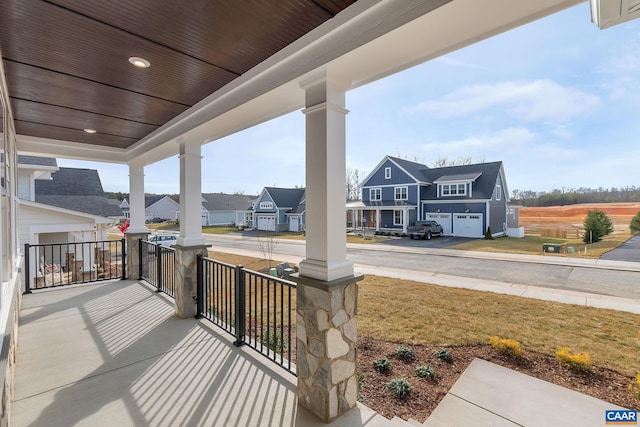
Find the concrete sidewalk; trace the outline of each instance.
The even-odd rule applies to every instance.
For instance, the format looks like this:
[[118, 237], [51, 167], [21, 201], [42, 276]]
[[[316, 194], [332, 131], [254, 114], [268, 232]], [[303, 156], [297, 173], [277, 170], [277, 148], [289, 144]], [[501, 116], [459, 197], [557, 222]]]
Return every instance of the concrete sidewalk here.
[[[412, 270], [390, 268], [359, 264], [353, 265], [357, 272], [369, 275], [375, 275], [450, 287], [471, 289], [557, 302], [623, 311], [640, 314], [640, 300], [583, 292], [540, 287], [497, 281], [493, 281]], [[625, 264], [634, 264], [630, 267], [640, 269], [638, 263], [626, 263], [614, 261], [595, 263], [599, 260], [590, 260], [592, 268], [607, 268], [612, 265], [619, 269]], [[263, 252], [240, 249], [236, 249], [225, 247], [222, 251], [234, 254], [259, 258], [264, 258]], [[289, 255], [274, 253], [272, 258], [298, 264], [303, 258]], [[463, 252], [460, 256], [479, 257], [493, 255], [493, 253], [448, 250], [456, 253]], [[402, 248], [394, 252], [414, 252], [415, 248]], [[371, 244], [358, 245], [369, 250], [376, 246]], [[518, 257], [531, 258], [537, 258], [527, 255], [518, 255]], [[542, 257], [551, 258], [548, 263], [555, 263], [554, 257]], [[504, 256], [517, 256], [514, 254], [496, 254]], [[590, 261], [585, 259], [579, 261]], [[523, 262], [534, 262], [532, 260]]]

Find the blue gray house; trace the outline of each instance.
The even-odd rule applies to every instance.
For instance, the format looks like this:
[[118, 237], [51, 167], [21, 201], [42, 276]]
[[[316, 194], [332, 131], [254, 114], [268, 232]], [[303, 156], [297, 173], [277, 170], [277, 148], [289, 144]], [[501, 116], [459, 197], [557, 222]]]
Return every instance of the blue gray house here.
[[256, 201], [254, 219], [257, 230], [276, 231], [303, 231], [305, 226], [306, 208], [305, 189], [301, 188], [287, 188], [265, 187]]
[[445, 235], [468, 237], [483, 237], [489, 225], [494, 235], [500, 235], [505, 231], [508, 199], [508, 191], [502, 162], [495, 162], [434, 168], [429, 168], [425, 165], [394, 157], [386, 156], [362, 182], [362, 203], [348, 205], [348, 209], [352, 209], [359, 220], [360, 224], [370, 228], [403, 231], [417, 220], [433, 219], [443, 225]]

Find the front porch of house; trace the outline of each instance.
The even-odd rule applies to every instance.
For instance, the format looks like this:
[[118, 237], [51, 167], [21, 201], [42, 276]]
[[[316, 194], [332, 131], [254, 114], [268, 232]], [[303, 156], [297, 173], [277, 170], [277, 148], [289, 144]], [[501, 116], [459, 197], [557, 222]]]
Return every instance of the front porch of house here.
[[[133, 280], [118, 280], [98, 284], [76, 285], [36, 291], [23, 297], [20, 318], [18, 360], [11, 423], [16, 426], [112, 425], [125, 426], [153, 425], [158, 426], [192, 425], [223, 426], [314, 426], [327, 425], [297, 403], [296, 377], [246, 346], [236, 348], [233, 337], [204, 319], [180, 319], [174, 313], [173, 301], [166, 295], [156, 293], [154, 287], [145, 282]], [[375, 426], [385, 419], [368, 408], [360, 404], [338, 420], [336, 425]]]

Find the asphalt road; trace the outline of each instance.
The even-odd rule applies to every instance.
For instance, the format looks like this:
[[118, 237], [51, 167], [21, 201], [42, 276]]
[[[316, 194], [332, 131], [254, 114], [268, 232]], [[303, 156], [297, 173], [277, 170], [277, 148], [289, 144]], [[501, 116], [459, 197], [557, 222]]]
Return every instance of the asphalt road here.
[[[603, 269], [527, 262], [486, 259], [419, 253], [410, 253], [385, 250], [385, 245], [376, 244], [370, 248], [348, 248], [347, 257], [355, 263], [375, 267], [389, 267], [469, 278], [473, 278], [503, 282], [593, 293], [628, 298], [640, 299], [640, 272]], [[210, 244], [214, 245], [213, 250], [222, 250], [226, 247], [261, 252], [255, 238], [218, 235], [205, 235]], [[305, 257], [304, 242], [279, 240], [274, 249], [274, 258], [283, 258], [275, 255]]]
[[623, 261], [640, 262], [640, 234], [637, 234], [628, 240], [617, 248], [604, 254], [600, 259]]

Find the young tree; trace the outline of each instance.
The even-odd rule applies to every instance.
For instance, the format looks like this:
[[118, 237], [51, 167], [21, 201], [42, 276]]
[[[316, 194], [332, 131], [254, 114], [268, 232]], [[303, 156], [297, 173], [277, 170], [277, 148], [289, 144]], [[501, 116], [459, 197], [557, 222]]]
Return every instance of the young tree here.
[[583, 241], [586, 243], [594, 243], [599, 241], [606, 235], [610, 234], [613, 230], [613, 224], [609, 217], [601, 210], [588, 211], [585, 221], [584, 220], [585, 233]]
[[638, 212], [632, 219], [630, 225], [630, 229], [632, 234], [635, 234], [640, 232], [640, 212]]
[[346, 192], [347, 200], [360, 200], [361, 181], [362, 177], [360, 171], [356, 168], [354, 169], [348, 168], [346, 172]]

